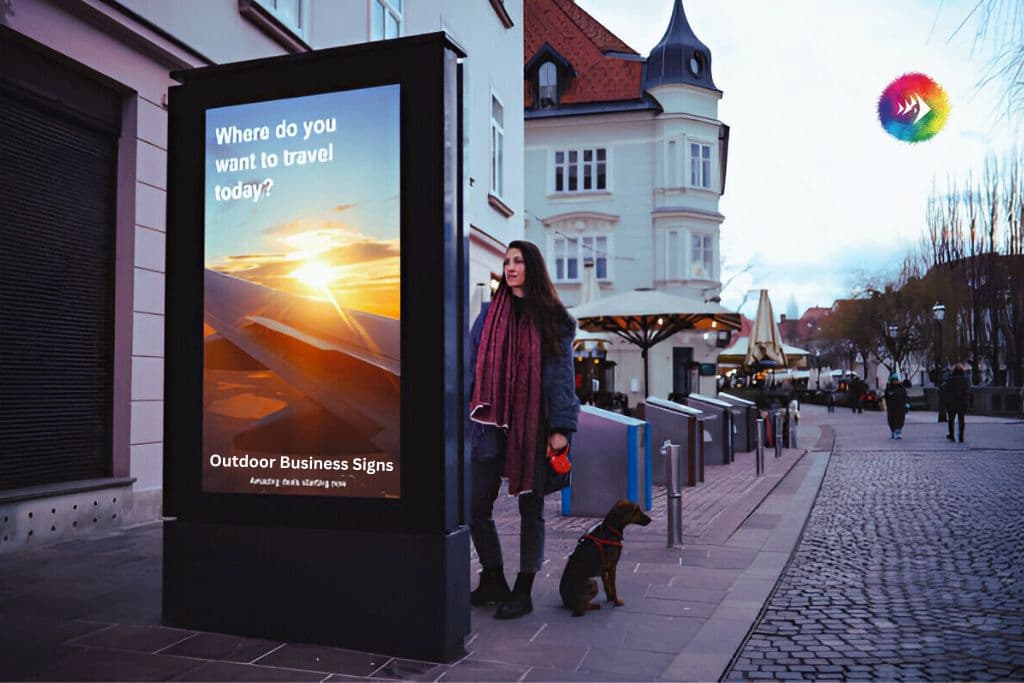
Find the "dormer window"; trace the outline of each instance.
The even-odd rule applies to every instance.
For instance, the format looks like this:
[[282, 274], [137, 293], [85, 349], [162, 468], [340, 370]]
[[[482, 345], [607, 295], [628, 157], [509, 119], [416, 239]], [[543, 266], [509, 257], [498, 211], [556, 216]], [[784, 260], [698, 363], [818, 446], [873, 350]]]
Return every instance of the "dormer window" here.
[[558, 104], [557, 68], [554, 63], [549, 61], [543, 63], [540, 67], [538, 72], [539, 94], [538, 106], [543, 109], [555, 106]]
[[575, 75], [570, 63], [549, 44], [545, 43], [526, 64], [524, 70], [524, 77], [528, 85], [530, 102], [528, 106], [532, 109], [544, 109], [557, 107], [560, 102], [560, 98], [569, 88], [571, 80]]
[[694, 52], [690, 59], [689, 67], [693, 76], [698, 77], [703, 73], [705, 61], [704, 56], [699, 52]]

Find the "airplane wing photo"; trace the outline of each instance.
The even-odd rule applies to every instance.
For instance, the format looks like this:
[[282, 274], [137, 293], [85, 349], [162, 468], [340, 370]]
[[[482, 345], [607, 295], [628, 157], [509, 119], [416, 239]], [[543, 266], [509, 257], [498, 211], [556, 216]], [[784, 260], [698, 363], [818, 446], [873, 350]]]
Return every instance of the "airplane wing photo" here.
[[335, 416], [352, 425], [382, 451], [397, 455], [399, 451], [400, 381], [400, 320], [336, 307], [330, 302], [295, 295], [206, 268], [204, 277], [206, 323], [223, 338]]

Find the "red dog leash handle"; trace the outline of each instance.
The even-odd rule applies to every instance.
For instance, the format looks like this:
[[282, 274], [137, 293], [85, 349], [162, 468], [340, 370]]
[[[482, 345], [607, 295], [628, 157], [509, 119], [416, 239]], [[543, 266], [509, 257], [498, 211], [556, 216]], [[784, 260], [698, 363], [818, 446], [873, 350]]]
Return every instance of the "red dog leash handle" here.
[[561, 449], [555, 450], [548, 446], [547, 453], [547, 457], [552, 468], [558, 475], [567, 474], [571, 469], [571, 463], [568, 457], [569, 448], [568, 444]]

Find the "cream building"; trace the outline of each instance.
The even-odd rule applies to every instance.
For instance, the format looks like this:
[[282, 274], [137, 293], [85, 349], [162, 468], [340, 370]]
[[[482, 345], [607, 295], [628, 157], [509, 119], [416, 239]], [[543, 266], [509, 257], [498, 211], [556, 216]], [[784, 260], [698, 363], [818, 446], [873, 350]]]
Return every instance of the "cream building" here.
[[[672, 18], [662, 39], [646, 58], [636, 53], [570, 0], [526, 0], [526, 101], [526, 236], [544, 247], [557, 288], [568, 306], [579, 302], [585, 262], [592, 260], [602, 297], [639, 288], [652, 288], [702, 301], [715, 298], [720, 287], [719, 232], [725, 217], [719, 212], [719, 200], [725, 189], [729, 128], [718, 119], [718, 103], [723, 94], [712, 81], [711, 50], [698, 39], [686, 18], [681, 0], [675, 0]], [[715, 332], [684, 331], [653, 347], [650, 352], [650, 394], [664, 398], [671, 392], [716, 394], [713, 368], [719, 351]], [[630, 406], [643, 399], [643, 365], [638, 348], [618, 340], [609, 347], [607, 359], [616, 361], [614, 391], [627, 393]]]

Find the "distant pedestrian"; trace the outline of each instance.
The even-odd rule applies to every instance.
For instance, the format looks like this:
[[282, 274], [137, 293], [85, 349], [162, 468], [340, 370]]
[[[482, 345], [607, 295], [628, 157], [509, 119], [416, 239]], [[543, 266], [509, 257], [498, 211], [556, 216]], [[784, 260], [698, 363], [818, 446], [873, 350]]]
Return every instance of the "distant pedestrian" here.
[[965, 414], [968, 407], [969, 397], [969, 383], [962, 365], [958, 364], [954, 369], [951, 377], [945, 385], [945, 394], [948, 423], [948, 430], [947, 439], [954, 442], [955, 420], [959, 427], [959, 442], [964, 442], [965, 420]]
[[799, 401], [794, 397], [789, 401], [788, 408], [788, 412], [791, 419], [790, 424], [790, 437], [788, 444], [790, 448], [797, 448], [798, 427], [800, 415], [799, 410]]
[[896, 374], [892, 373], [889, 377], [884, 394], [885, 409], [887, 414], [887, 420], [891, 433], [891, 439], [902, 439], [901, 434], [905, 421], [907, 409], [907, 395], [906, 390]]
[[849, 394], [849, 404], [853, 413], [863, 413], [863, 403], [864, 395], [867, 391], [867, 384], [861, 378], [856, 378], [850, 383]]
[[827, 412], [831, 414], [835, 412], [835, 395], [834, 391], [830, 390], [827, 395], [826, 403], [827, 407]]

